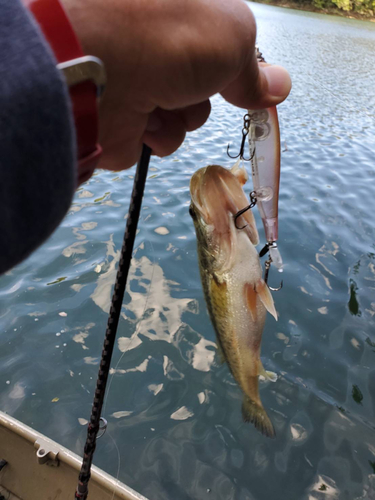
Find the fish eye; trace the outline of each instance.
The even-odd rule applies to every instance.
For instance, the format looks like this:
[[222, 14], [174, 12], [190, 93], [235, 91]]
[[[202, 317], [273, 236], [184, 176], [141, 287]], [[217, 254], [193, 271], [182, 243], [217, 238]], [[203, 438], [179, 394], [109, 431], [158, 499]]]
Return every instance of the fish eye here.
[[196, 215], [194, 210], [191, 205], [190, 207], [189, 205], [189, 212], [190, 216], [194, 219], [196, 218]]

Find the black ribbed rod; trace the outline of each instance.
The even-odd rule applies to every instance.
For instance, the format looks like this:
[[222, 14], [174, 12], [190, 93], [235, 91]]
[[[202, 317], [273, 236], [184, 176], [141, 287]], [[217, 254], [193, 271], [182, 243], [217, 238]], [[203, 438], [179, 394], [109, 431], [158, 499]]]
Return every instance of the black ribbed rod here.
[[96, 446], [96, 441], [100, 423], [101, 414], [110, 367], [123, 300], [131, 261], [144, 190], [151, 153], [149, 146], [143, 145], [142, 153], [137, 165], [124, 237], [114, 288], [105, 337], [90, 421], [88, 427], [86, 443], [84, 449], [84, 455], [74, 500], [86, 500], [88, 496], [88, 485], [91, 473], [91, 467]]

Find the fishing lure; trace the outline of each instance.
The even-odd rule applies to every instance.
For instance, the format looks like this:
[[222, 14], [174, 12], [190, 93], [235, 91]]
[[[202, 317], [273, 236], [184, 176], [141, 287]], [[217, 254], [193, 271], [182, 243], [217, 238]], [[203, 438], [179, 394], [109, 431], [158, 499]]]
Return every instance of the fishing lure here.
[[[250, 194], [250, 205], [237, 213], [235, 217], [235, 222], [242, 213], [256, 205], [259, 209], [265, 232], [266, 244], [260, 253], [261, 258], [269, 251], [269, 257], [265, 263], [265, 280], [267, 284], [271, 262], [281, 273], [283, 269], [282, 259], [277, 245], [278, 235], [278, 209], [280, 174], [280, 135], [278, 117], [276, 106], [270, 108], [258, 110], [249, 110], [244, 117], [244, 123], [242, 131], [242, 140], [239, 154], [235, 157], [230, 155], [228, 145], [227, 152], [228, 156], [251, 162], [253, 185], [254, 190]], [[249, 157], [245, 159], [245, 149], [246, 139], [248, 140], [250, 151]], [[258, 62], [265, 62], [263, 56], [256, 47]], [[282, 289], [283, 281], [278, 288], [269, 287], [272, 291]]]

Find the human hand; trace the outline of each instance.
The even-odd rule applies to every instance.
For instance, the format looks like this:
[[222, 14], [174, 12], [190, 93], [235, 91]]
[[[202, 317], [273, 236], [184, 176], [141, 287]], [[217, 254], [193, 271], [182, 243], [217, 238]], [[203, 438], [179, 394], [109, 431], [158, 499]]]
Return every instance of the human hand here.
[[132, 166], [138, 159], [143, 143], [147, 144], [157, 156], [165, 156], [174, 152], [183, 142], [186, 132], [197, 129], [204, 124], [210, 113], [210, 97], [218, 92], [230, 103], [242, 108], [263, 108], [278, 104], [284, 100], [290, 92], [291, 82], [286, 70], [278, 66], [258, 65], [255, 52], [256, 27], [253, 15], [247, 5], [240, 0], [61, 0], [64, 6], [86, 54], [99, 57], [104, 63], [107, 73], [108, 84], [100, 106], [100, 140], [104, 153], [99, 167], [114, 170], [120, 170]]

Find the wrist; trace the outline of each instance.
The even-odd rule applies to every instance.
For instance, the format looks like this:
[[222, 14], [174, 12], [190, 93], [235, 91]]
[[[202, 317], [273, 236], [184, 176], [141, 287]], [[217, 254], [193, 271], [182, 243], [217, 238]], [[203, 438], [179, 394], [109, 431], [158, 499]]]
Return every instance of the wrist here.
[[94, 2], [90, 2], [79, 0], [59, 0], [78, 39], [84, 53], [85, 54], [97, 57], [105, 63], [105, 59], [102, 48], [105, 44], [104, 35], [102, 26], [96, 26], [101, 13], [95, 14], [95, 6]]
[[78, 185], [89, 179], [95, 168], [101, 155], [101, 148], [98, 144], [98, 121], [97, 98], [104, 85], [105, 75], [101, 61], [94, 57], [86, 57], [62, 4], [57, 0], [23, 0], [25, 5], [29, 7], [52, 50], [58, 62], [57, 67], [61, 72], [69, 88], [76, 133], [78, 168]]

